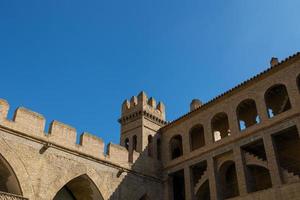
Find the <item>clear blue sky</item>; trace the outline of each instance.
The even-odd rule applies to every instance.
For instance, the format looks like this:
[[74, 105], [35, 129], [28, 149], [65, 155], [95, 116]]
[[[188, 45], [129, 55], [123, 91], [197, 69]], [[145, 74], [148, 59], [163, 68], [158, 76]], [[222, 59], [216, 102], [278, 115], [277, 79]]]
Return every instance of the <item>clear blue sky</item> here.
[[1, 0], [0, 5], [0, 80], [1, 90], [0, 97], [8, 100], [11, 106], [10, 118], [16, 106], [23, 106], [43, 114], [47, 119], [48, 125], [51, 120], [56, 119], [74, 126], [79, 132], [87, 131], [102, 137], [106, 143], [110, 141], [119, 143], [119, 126], [117, 122], [123, 100], [144, 90], [151, 96], [166, 103], [168, 121], [174, 119], [188, 111], [190, 101], [194, 98], [198, 98], [205, 102], [263, 70], [267, 68], [271, 57], [276, 56], [282, 59], [300, 50], [300, 0], [206, 0], [171, 0], [136, 0], [128, 1], [120, 0], [98, 1], [58, 0], [28, 1]]

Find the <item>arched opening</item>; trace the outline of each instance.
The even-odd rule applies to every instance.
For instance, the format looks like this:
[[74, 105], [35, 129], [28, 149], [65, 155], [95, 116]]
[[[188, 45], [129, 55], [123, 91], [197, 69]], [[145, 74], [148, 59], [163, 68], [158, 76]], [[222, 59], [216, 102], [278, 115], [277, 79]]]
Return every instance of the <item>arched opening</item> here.
[[221, 191], [223, 199], [230, 198], [234, 197], [239, 195], [238, 183], [237, 178], [235, 163], [232, 161], [228, 161], [224, 163], [223, 163], [219, 170], [219, 177], [221, 189]]
[[142, 196], [139, 200], [150, 200], [150, 199], [147, 194], [146, 194]]
[[218, 141], [228, 136], [230, 136], [230, 131], [229, 126], [228, 117], [226, 113], [217, 113], [213, 118], [211, 122], [212, 130], [214, 141]]
[[182, 141], [182, 137], [179, 135], [175, 135], [177, 136], [173, 136], [170, 141], [170, 147], [171, 159], [174, 159], [179, 157], [183, 155]]
[[208, 180], [204, 182], [199, 189], [196, 194], [196, 199], [199, 200], [210, 200], [210, 193], [209, 182]]
[[0, 191], [3, 192], [4, 192], [17, 195], [22, 195], [22, 192], [17, 178], [13, 170], [5, 159], [0, 155]]
[[151, 157], [153, 156], [153, 139], [152, 135], [148, 135], [148, 156]]
[[62, 199], [67, 200], [103, 200], [103, 198], [101, 194], [96, 186], [90, 178], [86, 175], [82, 175], [80, 176], [75, 178], [69, 182], [59, 190], [53, 200], [60, 200]]
[[185, 200], [185, 185], [184, 174], [184, 170], [180, 170], [180, 171], [175, 172], [169, 175], [171, 182], [172, 183], [168, 186], [172, 187], [170, 189], [171, 194], [172, 192], [172, 198], [170, 199], [175, 200]]
[[260, 121], [257, 110], [255, 101], [252, 99], [248, 99], [243, 101], [238, 105], [237, 110], [237, 117], [239, 124], [240, 131], [241, 130], [243, 130], [247, 128], [260, 122]]
[[291, 106], [287, 91], [286, 87], [284, 85], [280, 84], [279, 85], [271, 86], [273, 87], [269, 88], [265, 94], [265, 101], [269, 118], [271, 118], [292, 108], [291, 107]]
[[205, 145], [204, 130], [203, 126], [201, 125], [197, 125], [192, 128], [191, 129], [189, 134], [190, 136], [190, 147], [191, 151], [195, 150], [204, 146]]
[[129, 149], [129, 139], [127, 137], [124, 142], [125, 147], [128, 151]]
[[132, 139], [133, 141], [133, 150], [136, 151], [137, 149], [137, 137], [135, 134]]
[[250, 191], [248, 192], [255, 192], [261, 190], [267, 189], [272, 187], [272, 184], [270, 174], [268, 169], [264, 167], [255, 165], [247, 165], [248, 178], [249, 188]]
[[157, 140], [157, 160], [161, 160], [161, 140], [159, 137]]

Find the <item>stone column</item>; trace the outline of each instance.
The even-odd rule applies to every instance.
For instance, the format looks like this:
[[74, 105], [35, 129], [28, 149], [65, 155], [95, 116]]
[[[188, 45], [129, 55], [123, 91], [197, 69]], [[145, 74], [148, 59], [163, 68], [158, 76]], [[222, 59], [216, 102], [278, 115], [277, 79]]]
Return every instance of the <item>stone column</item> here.
[[260, 118], [260, 121], [261, 123], [264, 122], [269, 119], [267, 111], [267, 109], [264, 98], [264, 94], [259, 94], [255, 100], [257, 109], [257, 112]]
[[300, 96], [299, 91], [296, 80], [297, 79], [293, 80], [292, 80], [288, 83], [286, 85], [288, 95], [291, 105], [292, 109], [299, 109], [299, 103], [296, 102], [300, 102]]
[[204, 132], [205, 144], [206, 146], [212, 144], [214, 141], [213, 135], [211, 127], [211, 123], [212, 122], [208, 121], [207, 122], [203, 124]]
[[207, 166], [209, 179], [210, 195], [210, 199], [213, 200], [217, 200], [218, 198], [218, 188], [216, 179], [215, 164], [213, 159], [212, 157], [207, 159]]
[[185, 200], [192, 200], [193, 198], [193, 194], [191, 178], [191, 170], [189, 166], [185, 166], [184, 170], [184, 174], [185, 190]]
[[231, 108], [233, 109], [228, 110], [227, 115], [228, 113], [228, 120], [230, 132], [231, 136], [233, 136], [239, 133], [240, 131], [238, 125], [237, 114], [236, 116], [235, 108]]
[[238, 183], [240, 196], [246, 195], [247, 193], [247, 186], [246, 175], [245, 171], [244, 160], [242, 154], [241, 148], [239, 146], [235, 146], [233, 149], [233, 150], [235, 161], [236, 170]]
[[276, 186], [278, 186], [282, 184], [282, 181], [281, 176], [279, 163], [276, 156], [276, 148], [273, 142], [272, 138], [270, 134], [265, 134], [263, 137], [264, 145], [266, 153], [268, 164], [269, 169], [271, 177], [271, 179], [273, 187]]

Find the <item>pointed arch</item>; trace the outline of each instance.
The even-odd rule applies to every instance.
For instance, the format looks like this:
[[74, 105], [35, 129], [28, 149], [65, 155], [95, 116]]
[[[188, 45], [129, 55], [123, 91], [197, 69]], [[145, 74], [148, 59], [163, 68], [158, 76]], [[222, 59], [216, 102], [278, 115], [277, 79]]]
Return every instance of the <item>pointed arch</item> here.
[[[32, 185], [31, 186], [30, 176], [29, 176], [25, 167], [21, 159], [21, 158], [18, 157], [18, 153], [11, 150], [9, 146], [3, 138], [1, 138], [0, 141], [0, 147], [1, 145], [0, 152], [1, 161], [2, 163], [6, 163], [8, 168], [10, 168], [11, 172], [14, 176], [17, 183], [15, 182], [18, 186], [19, 188], [14, 191], [20, 190], [17, 193], [20, 193], [21, 196], [34, 200], [35, 198]], [[11, 190], [11, 186], [10, 184], [9, 186], [9, 190]], [[10, 181], [11, 185], [14, 181]], [[16, 192], [11, 192], [15, 194]], [[10, 179], [12, 179], [11, 176]]]
[[71, 180], [64, 185], [56, 194], [53, 200], [67, 199], [70, 200], [84, 200], [82, 199], [89, 200], [103, 200], [102, 194], [100, 192], [95, 184], [92, 180], [87, 174], [83, 174]]
[[58, 174], [58, 179], [54, 180], [52, 185], [49, 188], [46, 195], [47, 199], [54, 199], [55, 196], [65, 185], [78, 177], [82, 177], [83, 176], [87, 178], [88, 182], [94, 185], [97, 189], [101, 195], [101, 199], [100, 197], [99, 200], [108, 199], [108, 194], [104, 191], [107, 191], [107, 184], [103, 179], [103, 174], [101, 181], [98, 177], [102, 176], [99, 173], [92, 169], [80, 168], [78, 168], [77, 171], [72, 171], [70, 168], [69, 173], [64, 173], [59, 176]]
[[9, 193], [11, 194], [22, 195], [22, 193], [20, 185], [15, 173], [9, 164], [1, 154], [0, 157], [0, 191], [3, 192]]

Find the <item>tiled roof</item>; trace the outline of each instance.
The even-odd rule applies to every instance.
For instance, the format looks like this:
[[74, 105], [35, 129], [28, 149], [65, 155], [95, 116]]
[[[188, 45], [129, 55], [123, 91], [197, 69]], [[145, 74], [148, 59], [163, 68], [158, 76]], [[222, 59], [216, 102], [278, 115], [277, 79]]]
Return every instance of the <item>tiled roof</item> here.
[[206, 103], [204, 104], [200, 107], [194, 110], [189, 112], [178, 118], [170, 122], [165, 126], [161, 128], [162, 131], [170, 127], [175, 124], [175, 123], [184, 119], [190, 116], [195, 113], [199, 112], [199, 111], [204, 109], [211, 105], [225, 96], [230, 94], [240, 88], [249, 84], [274, 70], [275, 69], [279, 69], [277, 68], [284, 66], [282, 65], [288, 62], [299, 57], [300, 59], [300, 52], [298, 52], [293, 55], [288, 57], [277, 64], [273, 66], [272, 66], [260, 73], [256, 75], [241, 83], [227, 91], [217, 96]]

